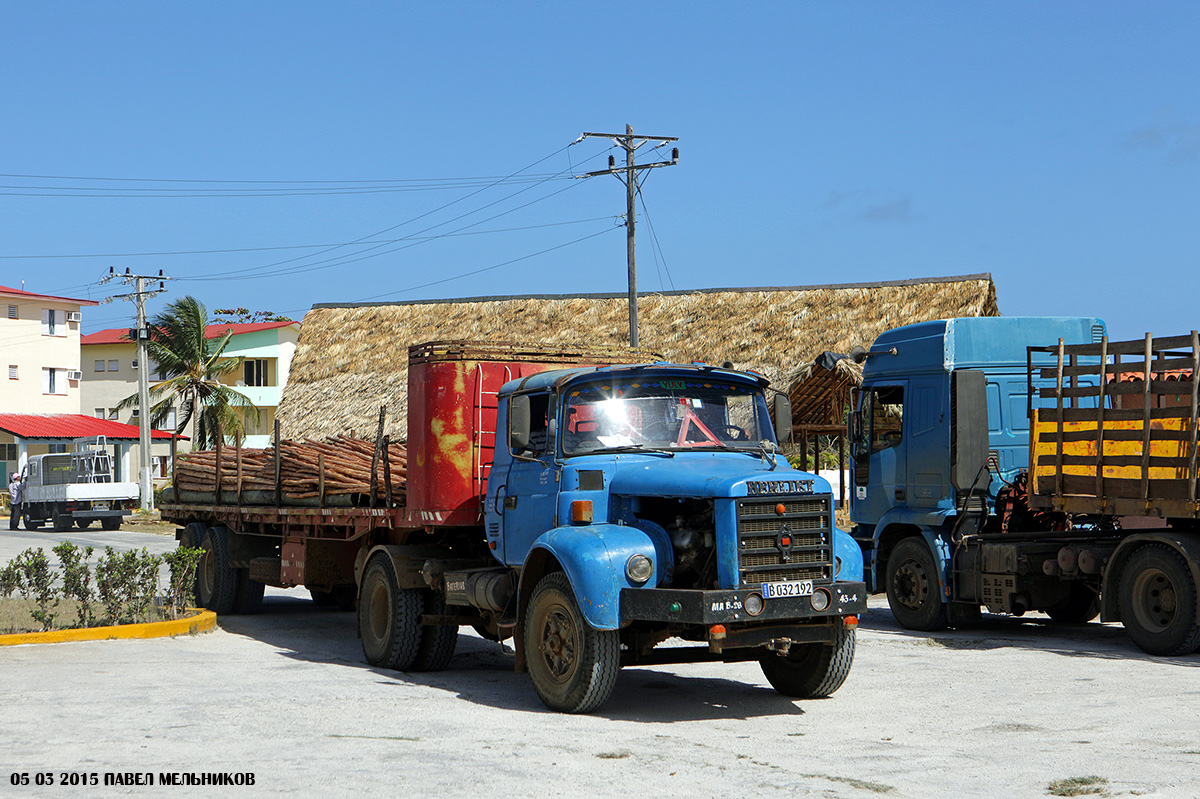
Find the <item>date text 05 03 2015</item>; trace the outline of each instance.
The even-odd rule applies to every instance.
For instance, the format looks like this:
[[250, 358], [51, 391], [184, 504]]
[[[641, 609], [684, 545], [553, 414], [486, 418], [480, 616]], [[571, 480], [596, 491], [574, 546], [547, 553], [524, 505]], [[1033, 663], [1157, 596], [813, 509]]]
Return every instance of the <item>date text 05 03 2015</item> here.
[[94, 786], [102, 784], [108, 786], [134, 786], [173, 785], [186, 786], [209, 785], [255, 785], [255, 774], [251, 772], [142, 772], [87, 772], [44, 771], [40, 772], [15, 772], [10, 775], [10, 784], [15, 786], [36, 785]]

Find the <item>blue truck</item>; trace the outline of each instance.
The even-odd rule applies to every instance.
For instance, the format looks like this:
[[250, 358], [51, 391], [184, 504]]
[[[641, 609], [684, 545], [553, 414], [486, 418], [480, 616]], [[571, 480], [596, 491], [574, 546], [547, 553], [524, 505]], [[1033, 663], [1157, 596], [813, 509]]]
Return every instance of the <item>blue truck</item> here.
[[864, 552], [864, 577], [871, 593], [885, 592], [893, 615], [907, 629], [930, 630], [978, 622], [982, 610], [1019, 616], [1038, 610], [1055, 622], [1120, 621], [1139, 648], [1156, 655], [1183, 655], [1200, 648], [1200, 505], [1197, 501], [1197, 375], [1200, 371], [1200, 344], [1195, 335], [1111, 343], [1100, 318], [953, 318], [905, 326], [881, 334], [869, 349], [854, 354], [864, 366], [862, 388], [850, 417], [852, 533]]
[[610, 696], [622, 666], [711, 661], [757, 661], [770, 685], [788, 697], [825, 697], [843, 685], [853, 662], [857, 617], [867, 608], [861, 553], [851, 536], [835, 528], [831, 487], [819, 476], [791, 469], [779, 450], [774, 428], [791, 429], [790, 407], [783, 393], [767, 399], [767, 381], [759, 375], [700, 364], [606, 363], [587, 353], [459, 342], [435, 342], [410, 348], [406, 484], [391, 501], [296, 507], [278, 490], [273, 507], [250, 503], [240, 490], [205, 499], [177, 491], [160, 504], [164, 517], [181, 523], [180, 540], [206, 548], [197, 583], [201, 602], [222, 612], [236, 611], [258, 585], [307, 585], [320, 596], [354, 596], [366, 662], [403, 671], [446, 668], [463, 625], [494, 641], [513, 639], [515, 669], [528, 672], [543, 703], [560, 712], [592, 712]]

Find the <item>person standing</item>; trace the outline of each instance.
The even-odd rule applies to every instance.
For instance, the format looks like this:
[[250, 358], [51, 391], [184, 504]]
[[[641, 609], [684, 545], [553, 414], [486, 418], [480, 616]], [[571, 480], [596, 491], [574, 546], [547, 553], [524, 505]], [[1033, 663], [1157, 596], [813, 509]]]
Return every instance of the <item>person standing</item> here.
[[23, 502], [24, 485], [20, 477], [19, 473], [12, 473], [8, 488], [10, 494], [11, 506], [9, 525], [10, 530], [18, 530], [21, 514], [21, 506]]

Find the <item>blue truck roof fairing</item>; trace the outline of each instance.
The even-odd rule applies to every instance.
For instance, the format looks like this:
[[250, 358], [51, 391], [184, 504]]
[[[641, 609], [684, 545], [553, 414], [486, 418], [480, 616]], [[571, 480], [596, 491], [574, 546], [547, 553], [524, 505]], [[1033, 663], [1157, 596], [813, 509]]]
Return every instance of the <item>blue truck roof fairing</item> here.
[[867, 378], [909, 375], [915, 373], [945, 373], [961, 368], [995, 368], [999, 366], [1018, 366], [1024, 369], [1027, 362], [1026, 345], [1053, 345], [1060, 337], [1070, 344], [1098, 342], [1106, 331], [1103, 320], [1093, 317], [971, 317], [918, 323], [897, 328], [880, 334], [872, 346], [864, 371]]

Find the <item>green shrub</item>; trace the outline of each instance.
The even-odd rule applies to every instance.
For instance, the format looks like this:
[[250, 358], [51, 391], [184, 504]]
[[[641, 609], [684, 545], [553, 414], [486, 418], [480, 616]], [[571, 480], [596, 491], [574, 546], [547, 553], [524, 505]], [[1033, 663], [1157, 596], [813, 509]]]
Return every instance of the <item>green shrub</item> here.
[[199, 562], [204, 553], [204, 549], [181, 546], [164, 554], [163, 559], [170, 569], [170, 583], [168, 591], [168, 612], [172, 619], [176, 619], [186, 608], [195, 605], [195, 573]]
[[42, 625], [43, 632], [53, 629], [61, 594], [55, 584], [57, 574], [51, 571], [48, 559], [43, 550], [30, 548], [14, 558], [10, 565], [15, 571], [15, 587], [25, 599], [34, 603], [34, 608], [30, 611], [33, 618]]
[[78, 627], [90, 627], [96, 625], [92, 605], [92, 573], [88, 563], [94, 551], [92, 546], [81, 549], [69, 541], [64, 541], [54, 547], [52, 551], [58, 556], [62, 567], [63, 592], [65, 597], [77, 601]]

